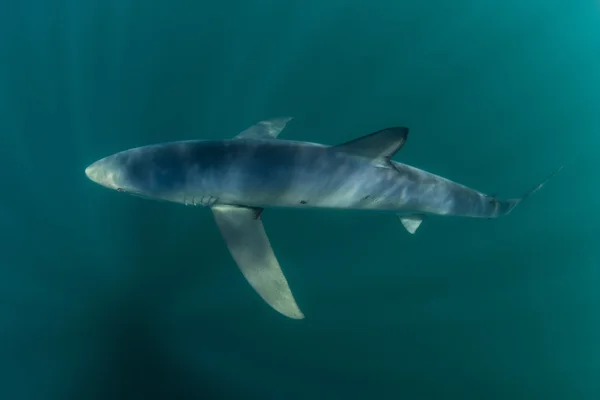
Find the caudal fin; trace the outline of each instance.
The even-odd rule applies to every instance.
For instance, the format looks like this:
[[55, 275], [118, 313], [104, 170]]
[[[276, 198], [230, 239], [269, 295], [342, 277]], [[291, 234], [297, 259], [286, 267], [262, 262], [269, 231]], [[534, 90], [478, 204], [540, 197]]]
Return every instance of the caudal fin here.
[[505, 203], [507, 207], [503, 214], [506, 215], [510, 213], [517, 205], [530, 196], [539, 190], [552, 178], [561, 170], [562, 170], [564, 166], [560, 166], [536, 186], [528, 191], [519, 198], [511, 199], [507, 200]]

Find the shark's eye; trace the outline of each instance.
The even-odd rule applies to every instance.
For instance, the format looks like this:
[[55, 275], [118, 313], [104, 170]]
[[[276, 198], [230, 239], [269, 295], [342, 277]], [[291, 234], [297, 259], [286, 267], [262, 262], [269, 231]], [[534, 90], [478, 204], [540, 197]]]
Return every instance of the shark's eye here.
[[117, 189], [118, 192], [124, 192], [124, 189], [119, 187]]

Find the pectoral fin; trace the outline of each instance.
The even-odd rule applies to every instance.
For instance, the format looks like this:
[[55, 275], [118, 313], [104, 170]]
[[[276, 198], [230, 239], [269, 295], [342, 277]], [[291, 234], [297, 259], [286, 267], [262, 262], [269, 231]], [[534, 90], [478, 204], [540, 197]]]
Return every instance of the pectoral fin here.
[[256, 217], [258, 213], [256, 208], [239, 206], [217, 205], [211, 208], [218, 226], [234, 260], [249, 283], [256, 291], [272, 308], [286, 316], [295, 319], [303, 319], [304, 315], [298, 306], [288, 285], [287, 281], [275, 256], [263, 226], [262, 220]]
[[290, 117], [282, 117], [278, 118], [274, 118], [269, 120], [261, 121], [238, 134], [235, 138], [238, 139], [273, 139], [277, 137], [287, 124], [292, 118]]

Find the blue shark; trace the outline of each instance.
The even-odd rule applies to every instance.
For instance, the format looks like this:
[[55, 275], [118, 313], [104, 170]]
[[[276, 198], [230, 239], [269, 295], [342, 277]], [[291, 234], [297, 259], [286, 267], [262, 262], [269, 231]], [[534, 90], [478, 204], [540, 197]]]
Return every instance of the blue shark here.
[[428, 215], [452, 216], [490, 219], [508, 215], [519, 203], [542, 187], [560, 168], [519, 198], [502, 200], [429, 172], [391, 159], [406, 143], [409, 129], [405, 127], [390, 127], [338, 145], [332, 145], [279, 139], [278, 135], [292, 118], [284, 117], [261, 121], [228, 140], [191, 140], [154, 144], [122, 151], [94, 162], [84, 170], [88, 178], [107, 188], [136, 196], [210, 209], [233, 259], [248, 282], [267, 304], [280, 313], [295, 320], [304, 318], [272, 248], [261, 218], [265, 208], [341, 209], [385, 212], [396, 215], [409, 233], [414, 234]]

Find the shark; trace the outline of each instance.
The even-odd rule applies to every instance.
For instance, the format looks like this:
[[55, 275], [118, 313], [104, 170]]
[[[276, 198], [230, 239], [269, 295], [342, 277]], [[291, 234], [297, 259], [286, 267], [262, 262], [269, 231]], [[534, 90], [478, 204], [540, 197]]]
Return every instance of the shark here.
[[409, 129], [405, 127], [390, 127], [335, 145], [280, 139], [279, 134], [292, 118], [280, 117], [261, 121], [227, 140], [186, 140], [147, 145], [118, 152], [94, 162], [84, 170], [90, 180], [109, 189], [140, 197], [210, 209], [218, 228], [235, 263], [251, 286], [270, 307], [289, 318], [302, 320], [305, 316], [298, 305], [269, 240], [262, 221], [263, 210], [270, 208], [335, 209], [383, 212], [396, 215], [408, 233], [414, 234], [425, 219], [432, 215], [493, 219], [510, 214], [518, 204], [541, 188], [562, 166], [520, 197], [504, 200], [481, 192], [427, 171], [392, 160], [407, 141]]

